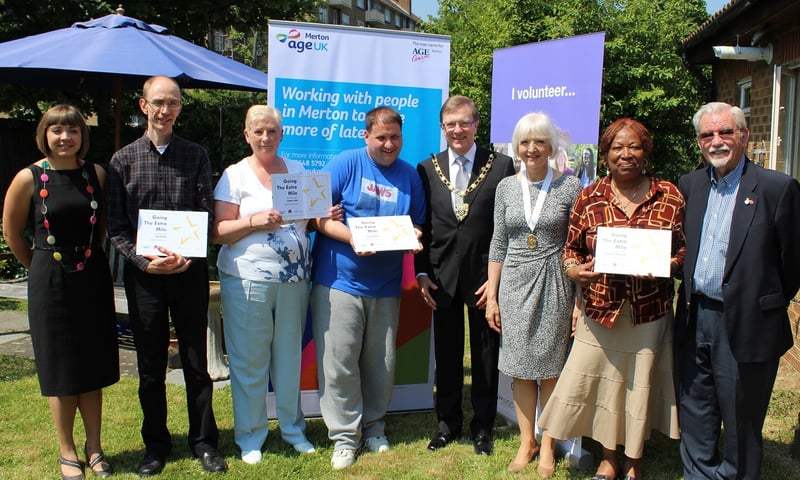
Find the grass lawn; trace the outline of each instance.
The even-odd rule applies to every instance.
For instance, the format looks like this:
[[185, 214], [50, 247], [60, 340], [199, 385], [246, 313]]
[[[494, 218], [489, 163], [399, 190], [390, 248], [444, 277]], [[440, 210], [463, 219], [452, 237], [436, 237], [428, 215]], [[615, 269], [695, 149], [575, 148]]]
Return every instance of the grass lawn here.
[[[480, 457], [473, 454], [470, 442], [466, 438], [434, 454], [424, 449], [436, 423], [434, 413], [428, 412], [390, 415], [387, 420], [387, 431], [393, 448], [386, 454], [363, 454], [352, 468], [339, 472], [332, 471], [329, 462], [332, 449], [321, 419], [309, 419], [307, 434], [318, 450], [316, 454], [301, 456], [281, 441], [276, 423], [272, 422], [263, 462], [255, 467], [240, 462], [238, 449], [233, 442], [233, 419], [229, 387], [214, 392], [214, 406], [220, 431], [220, 450], [229, 463], [230, 471], [224, 478], [247, 479], [494, 479], [536, 478], [534, 462], [520, 475], [506, 473], [505, 467], [515, 454], [518, 444], [516, 427], [498, 426], [495, 435], [495, 454], [490, 457]], [[30, 360], [0, 355], [0, 479], [59, 478], [56, 462], [58, 446], [46, 401], [40, 394], [33, 364]], [[135, 472], [143, 451], [139, 432], [141, 416], [137, 395], [137, 379], [125, 376], [119, 383], [105, 390], [104, 407], [104, 448], [117, 472], [113, 478], [138, 478]], [[785, 480], [800, 478], [800, 462], [790, 459], [790, 449], [800, 403], [800, 375], [782, 362], [765, 429], [765, 458], [762, 479]], [[183, 387], [168, 385], [169, 425], [173, 435], [173, 452], [162, 475], [155, 477], [163, 480], [205, 478], [197, 461], [192, 459], [186, 443], [187, 429], [185, 391]], [[682, 479], [677, 442], [655, 433], [645, 448], [644, 466], [647, 480]], [[574, 469], [562, 461], [558, 466], [554, 479], [589, 479], [593, 472]], [[590, 440], [585, 440], [583, 445], [599, 458], [600, 448]], [[83, 444], [82, 426], [79, 419], [76, 423], [76, 443]]]

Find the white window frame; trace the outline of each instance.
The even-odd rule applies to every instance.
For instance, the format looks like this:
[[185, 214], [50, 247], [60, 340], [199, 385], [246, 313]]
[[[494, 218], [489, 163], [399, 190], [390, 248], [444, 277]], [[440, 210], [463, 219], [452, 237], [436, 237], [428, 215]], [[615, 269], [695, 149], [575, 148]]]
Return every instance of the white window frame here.
[[[773, 76], [773, 96], [770, 143], [770, 163], [769, 168], [778, 170], [778, 160], [782, 164], [779, 170], [795, 178], [800, 178], [800, 135], [800, 63], [794, 63], [789, 65], [775, 65]], [[782, 138], [782, 134], [788, 138]], [[789, 81], [785, 82], [787, 76]], [[787, 91], [782, 91], [788, 87]]]
[[214, 39], [214, 51], [218, 53], [225, 51], [225, 40], [227, 36], [223, 31], [219, 30], [214, 31], [213, 37]]
[[737, 82], [737, 87], [738, 105], [744, 112], [749, 117], [751, 106], [752, 78], [747, 78]]

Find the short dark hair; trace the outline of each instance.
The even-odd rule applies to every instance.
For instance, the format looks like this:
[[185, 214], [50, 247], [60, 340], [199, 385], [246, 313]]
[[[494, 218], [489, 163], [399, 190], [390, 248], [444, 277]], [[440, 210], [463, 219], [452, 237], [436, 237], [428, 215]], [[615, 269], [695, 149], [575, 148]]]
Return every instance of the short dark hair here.
[[81, 146], [77, 154], [77, 158], [83, 159], [89, 150], [89, 131], [83, 115], [77, 107], [67, 104], [58, 104], [49, 108], [43, 115], [37, 127], [36, 134], [36, 141], [38, 149], [46, 156], [51, 155], [51, 150], [48, 144], [46, 133], [48, 128], [53, 125], [65, 125], [73, 127], [79, 127], [81, 134]]
[[377, 107], [369, 111], [366, 115], [365, 122], [367, 131], [371, 132], [372, 128], [377, 121], [385, 124], [396, 123], [402, 128], [402, 117], [397, 111], [389, 107], [381, 106], [382, 107]]

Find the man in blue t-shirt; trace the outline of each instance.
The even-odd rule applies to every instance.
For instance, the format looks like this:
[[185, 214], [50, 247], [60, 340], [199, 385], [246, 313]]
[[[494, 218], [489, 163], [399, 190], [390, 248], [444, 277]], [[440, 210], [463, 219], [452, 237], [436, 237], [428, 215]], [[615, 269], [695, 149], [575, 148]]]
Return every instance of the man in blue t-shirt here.
[[[372, 452], [386, 452], [390, 447], [384, 431], [384, 416], [390, 402], [394, 383], [395, 345], [399, 315], [403, 251], [375, 252], [355, 252], [349, 227], [340, 221], [324, 218], [318, 219], [320, 234], [316, 238], [312, 252], [313, 260], [311, 303], [313, 331], [317, 356], [321, 412], [335, 449], [330, 463], [337, 471], [352, 465], [361, 446]], [[399, 113], [389, 107], [379, 107], [368, 112], [366, 119], [365, 148], [345, 151], [333, 158], [325, 168], [331, 175], [332, 202], [344, 208], [345, 218], [404, 215], [410, 216], [418, 238], [422, 236], [419, 227], [425, 220], [425, 197], [420, 178], [413, 166], [398, 158], [402, 145], [402, 119]]]

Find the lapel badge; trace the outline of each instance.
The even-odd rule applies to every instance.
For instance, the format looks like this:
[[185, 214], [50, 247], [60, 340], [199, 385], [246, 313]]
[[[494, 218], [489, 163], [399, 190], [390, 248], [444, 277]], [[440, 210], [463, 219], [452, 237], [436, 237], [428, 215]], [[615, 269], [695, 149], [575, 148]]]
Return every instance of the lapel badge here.
[[744, 200], [744, 204], [748, 206], [756, 204], [755, 203], [755, 201], [748, 197]]

